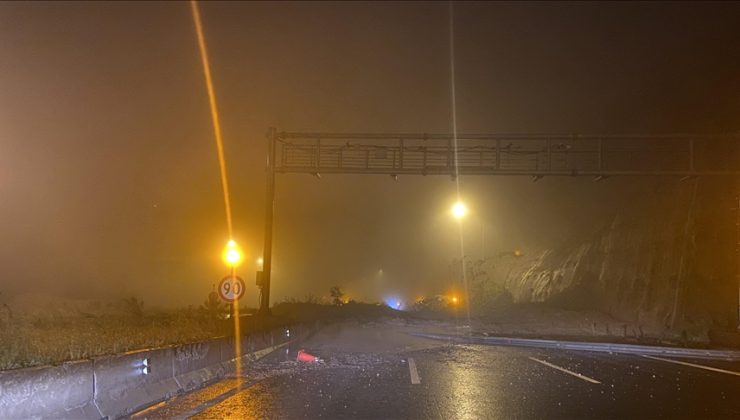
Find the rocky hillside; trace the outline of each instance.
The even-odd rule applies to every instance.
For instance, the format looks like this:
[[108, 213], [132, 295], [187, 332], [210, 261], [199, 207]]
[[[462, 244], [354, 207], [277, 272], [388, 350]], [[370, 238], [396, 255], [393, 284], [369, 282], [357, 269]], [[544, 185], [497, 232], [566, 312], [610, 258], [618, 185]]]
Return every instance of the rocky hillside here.
[[[570, 309], [600, 310], [616, 319], [640, 325], [649, 334], [661, 334], [669, 330], [675, 333], [703, 334], [710, 328], [724, 328], [735, 323], [738, 292], [737, 277], [736, 180], [708, 177], [696, 179], [616, 179], [608, 181], [629, 186], [621, 192], [621, 202], [611, 213], [595, 214], [567, 237], [544, 246], [540, 243], [526, 250], [523, 258], [510, 258], [493, 269], [489, 289], [504, 287], [516, 302], [544, 302]], [[639, 181], [633, 189], [629, 183]]]

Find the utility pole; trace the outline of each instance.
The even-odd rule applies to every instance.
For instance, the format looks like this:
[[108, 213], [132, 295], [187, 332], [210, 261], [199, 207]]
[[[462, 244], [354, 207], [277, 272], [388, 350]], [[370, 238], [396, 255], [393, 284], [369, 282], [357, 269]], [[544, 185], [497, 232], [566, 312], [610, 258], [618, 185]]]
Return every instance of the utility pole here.
[[263, 267], [260, 286], [261, 290], [261, 296], [259, 312], [260, 315], [270, 315], [270, 296], [272, 251], [273, 221], [275, 186], [275, 156], [276, 128], [269, 128], [267, 139], [266, 189], [265, 214], [265, 227], [263, 257]]

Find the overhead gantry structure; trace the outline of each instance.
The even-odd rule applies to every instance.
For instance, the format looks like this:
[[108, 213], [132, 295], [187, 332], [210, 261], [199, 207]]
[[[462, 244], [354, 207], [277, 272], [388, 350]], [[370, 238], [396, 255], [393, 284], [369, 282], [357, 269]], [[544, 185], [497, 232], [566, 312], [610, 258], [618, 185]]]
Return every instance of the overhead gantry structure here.
[[705, 176], [730, 176], [740, 180], [740, 134], [722, 135], [587, 135], [565, 134], [440, 134], [414, 133], [344, 133], [280, 132], [271, 127], [268, 137], [265, 238], [262, 273], [258, 280], [261, 288], [260, 313], [269, 313], [275, 173], [340, 174], [384, 174], [396, 178], [402, 175], [489, 175], [530, 176], [535, 180], [548, 176], [589, 176], [598, 181], [613, 176], [672, 176], [686, 178]]
[[413, 175], [476, 175], [591, 176], [658, 175], [690, 176], [707, 175], [729, 175], [738, 173], [737, 142], [740, 136], [696, 136], [674, 135], [655, 136], [575, 135], [516, 135], [478, 134], [458, 135], [456, 140], [451, 134], [292, 133], [271, 131], [269, 136], [274, 159], [268, 169], [280, 173], [323, 173]]

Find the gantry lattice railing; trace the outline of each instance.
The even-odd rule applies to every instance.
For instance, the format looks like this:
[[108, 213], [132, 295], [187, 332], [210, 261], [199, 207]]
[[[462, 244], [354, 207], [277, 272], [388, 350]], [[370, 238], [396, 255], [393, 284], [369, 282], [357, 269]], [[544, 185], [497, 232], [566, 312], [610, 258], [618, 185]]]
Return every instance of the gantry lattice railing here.
[[584, 175], [605, 176], [628, 175], [731, 175], [740, 173], [740, 136], [730, 135], [699, 136], [677, 135], [646, 136], [588, 135], [510, 135], [488, 134], [459, 135], [457, 139], [457, 162], [455, 158], [455, 140], [450, 134], [420, 134], [306, 133], [274, 132], [273, 137], [275, 157], [274, 170], [279, 173], [357, 173], [398, 175], [405, 174], [455, 174], [455, 165], [460, 175]]

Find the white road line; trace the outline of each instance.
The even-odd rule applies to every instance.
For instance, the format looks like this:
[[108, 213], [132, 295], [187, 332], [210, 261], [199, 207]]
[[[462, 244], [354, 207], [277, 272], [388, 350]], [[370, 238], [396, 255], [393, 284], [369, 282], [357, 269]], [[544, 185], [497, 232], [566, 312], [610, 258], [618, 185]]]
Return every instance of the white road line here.
[[576, 372], [574, 372], [569, 370], [539, 359], [532, 357], [528, 358], [532, 360], [547, 366], [563, 372], [576, 377], [585, 381], [590, 382], [596, 384], [600, 384], [601, 382]]
[[731, 371], [692, 363], [681, 361], [646, 355], [642, 355], [642, 357], [672, 363], [703, 369], [711, 371], [733, 375], [740, 376], [740, 372]]
[[408, 358], [408, 365], [409, 367], [411, 384], [420, 384], [420, 379], [415, 362], [413, 358]]

